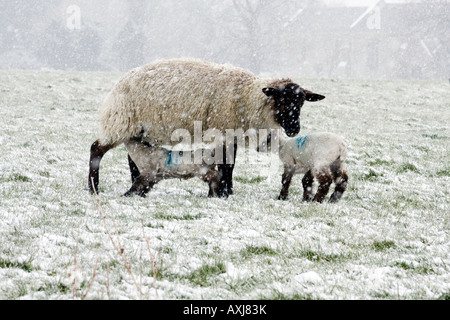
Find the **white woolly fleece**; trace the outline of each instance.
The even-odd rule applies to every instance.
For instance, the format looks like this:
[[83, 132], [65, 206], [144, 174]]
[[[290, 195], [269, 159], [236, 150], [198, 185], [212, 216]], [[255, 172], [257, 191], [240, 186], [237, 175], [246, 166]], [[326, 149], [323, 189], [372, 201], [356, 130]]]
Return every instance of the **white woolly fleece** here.
[[155, 62], [132, 70], [122, 78], [108, 95], [100, 110], [100, 144], [105, 145], [117, 145], [137, 136], [144, 130], [146, 134], [145, 138], [149, 143], [164, 144], [175, 144], [179, 142], [171, 142], [171, 136], [173, 131], [180, 128], [188, 130], [192, 136], [194, 129], [194, 121], [201, 121], [203, 130], [215, 128], [225, 133], [225, 129], [236, 129], [241, 128], [245, 131], [250, 128], [261, 129], [279, 128], [280, 126], [274, 121], [269, 99], [262, 93], [263, 88], [280, 81], [276, 79], [264, 79], [258, 78], [248, 71], [229, 65], [221, 65], [190, 59], [175, 59]]

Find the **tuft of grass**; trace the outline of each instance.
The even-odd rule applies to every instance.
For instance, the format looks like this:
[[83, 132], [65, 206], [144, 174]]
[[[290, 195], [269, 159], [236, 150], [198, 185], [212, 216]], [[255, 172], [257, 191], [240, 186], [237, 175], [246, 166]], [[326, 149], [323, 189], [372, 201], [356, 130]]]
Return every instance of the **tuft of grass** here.
[[69, 215], [74, 216], [85, 216], [86, 214], [86, 210], [81, 208], [76, 208], [72, 210], [71, 210], [69, 214]]
[[433, 140], [444, 139], [445, 139], [445, 137], [437, 135], [438, 134], [422, 134], [423, 137], [429, 138]]
[[154, 224], [150, 222], [151, 223], [146, 224], [146, 227], [156, 229], [164, 229], [164, 225], [161, 223]]
[[235, 181], [237, 181], [241, 183], [248, 184], [256, 184], [266, 180], [267, 178], [268, 177], [263, 177], [259, 176], [257, 177], [252, 178], [240, 177], [234, 177]]
[[19, 173], [15, 173], [5, 178], [0, 178], [0, 182], [32, 182], [32, 179]]
[[159, 219], [172, 221], [170, 220], [180, 220], [184, 221], [197, 220], [202, 218], [202, 216], [201, 214], [195, 215], [187, 214], [180, 216], [169, 214], [160, 213], [156, 213], [154, 216], [154, 218]]
[[409, 163], [404, 163], [397, 169], [397, 173], [401, 173], [410, 172], [420, 173], [419, 169], [413, 164]]
[[297, 293], [288, 294], [281, 292], [277, 290], [274, 290], [272, 295], [270, 295], [266, 297], [261, 297], [260, 300], [316, 300], [312, 295], [307, 293], [303, 294]]
[[200, 268], [195, 270], [186, 276], [184, 277], [192, 283], [199, 286], [204, 287], [211, 285], [211, 278], [226, 272], [224, 264], [221, 262], [217, 262], [213, 264], [203, 264]]
[[249, 245], [245, 247], [247, 248], [242, 249], [240, 253], [243, 258], [249, 258], [255, 255], [266, 255], [273, 256], [277, 254], [278, 253], [274, 250], [268, 247], [264, 246], [257, 246]]
[[314, 262], [337, 262], [341, 261], [346, 258], [345, 257], [344, 255], [336, 254], [327, 254], [322, 252], [318, 252], [310, 250], [301, 250], [298, 254], [299, 257], [302, 257]]
[[395, 243], [392, 241], [382, 240], [384, 241], [374, 241], [372, 245], [372, 248], [376, 251], [383, 251], [390, 248], [394, 248], [395, 247]]
[[43, 177], [49, 178], [50, 177], [50, 173], [47, 171], [39, 171], [39, 175]]
[[450, 300], [450, 292], [446, 292], [448, 293], [445, 293], [439, 297], [439, 300]]
[[388, 166], [392, 165], [392, 162], [390, 161], [382, 160], [378, 158], [372, 160], [370, 160], [368, 164], [370, 166]]
[[370, 168], [368, 173], [362, 175], [361, 178], [362, 180], [367, 181], [372, 181], [370, 182], [376, 181], [378, 177], [382, 176], [382, 174], [378, 173], [371, 168]]
[[56, 293], [67, 294], [71, 292], [72, 290], [73, 289], [61, 282], [56, 282], [58, 283], [47, 283], [39, 287], [36, 291], [40, 291], [54, 294]]
[[447, 168], [436, 172], [436, 175], [439, 177], [446, 177], [450, 176], [450, 168]]
[[429, 268], [423, 265], [418, 265], [416, 266], [411, 263], [408, 263], [404, 261], [398, 261], [400, 262], [396, 262], [392, 265], [395, 267], [398, 267], [404, 270], [414, 271], [415, 273], [422, 274], [431, 274], [435, 272], [432, 268]]
[[21, 269], [27, 272], [32, 272], [34, 269], [31, 264], [32, 260], [31, 258], [27, 260], [22, 262], [15, 262], [8, 260], [4, 259], [0, 259], [0, 268], [16, 268]]

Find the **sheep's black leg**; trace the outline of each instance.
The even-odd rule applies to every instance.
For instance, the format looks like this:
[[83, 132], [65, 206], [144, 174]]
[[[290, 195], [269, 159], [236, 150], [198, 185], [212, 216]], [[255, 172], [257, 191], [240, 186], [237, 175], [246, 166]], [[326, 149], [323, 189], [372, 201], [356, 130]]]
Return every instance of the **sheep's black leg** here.
[[340, 200], [347, 187], [348, 177], [346, 171], [342, 171], [342, 172], [341, 176], [336, 178], [335, 181], [336, 184], [335, 189], [333, 193], [330, 197], [330, 198], [329, 202], [333, 202], [332, 203], [336, 202]]
[[323, 202], [324, 199], [328, 193], [330, 186], [331, 185], [333, 180], [331, 175], [330, 173], [325, 171], [326, 172], [320, 172], [317, 178], [319, 183], [318, 189], [313, 201], [316, 201], [320, 203]]
[[314, 177], [312, 174], [311, 170], [307, 171], [302, 179], [303, 190], [304, 190], [303, 196], [303, 200], [306, 201], [310, 201], [313, 199], [312, 188]]
[[[220, 185], [218, 189], [218, 197], [227, 197], [233, 193], [233, 185], [232, 178], [237, 151], [237, 141], [233, 145], [233, 150], [231, 150], [225, 146], [223, 148], [223, 164], [218, 164], [218, 170], [221, 178], [220, 181]], [[230, 161], [232, 157], [232, 163], [227, 163], [227, 152], [233, 152], [232, 154], [230, 153], [228, 157]]]
[[134, 194], [138, 195], [142, 197], [145, 197], [146, 193], [148, 193], [153, 187], [156, 183], [157, 182], [153, 180], [153, 177], [149, 177], [145, 175], [139, 175], [134, 181], [131, 187], [123, 196], [124, 196], [128, 197], [133, 195]]
[[293, 176], [295, 172], [295, 168], [285, 168], [284, 172], [282, 176], [282, 187], [278, 200], [286, 200], [288, 196], [289, 189], [291, 182]]
[[128, 155], [128, 160], [131, 176], [132, 184], [140, 174], [139, 170], [135, 163], [134, 162], [131, 158], [129, 154]]
[[114, 147], [114, 145], [108, 145], [104, 146], [100, 145], [98, 140], [91, 145], [90, 153], [89, 172], [88, 183], [88, 187], [91, 193], [98, 193], [99, 173], [99, 169], [101, 160], [105, 153]]
[[218, 167], [218, 169], [220, 177], [218, 191], [217, 193], [218, 197], [224, 198], [228, 197], [228, 190], [226, 181], [228, 181], [228, 165], [224, 164], [219, 164]]
[[233, 182], [232, 178], [235, 165], [235, 163], [237, 152], [237, 145], [236, 141], [235, 141], [232, 152], [233, 152], [233, 160], [232, 164], [229, 164], [227, 180], [227, 191], [228, 195], [232, 195], [233, 193]]

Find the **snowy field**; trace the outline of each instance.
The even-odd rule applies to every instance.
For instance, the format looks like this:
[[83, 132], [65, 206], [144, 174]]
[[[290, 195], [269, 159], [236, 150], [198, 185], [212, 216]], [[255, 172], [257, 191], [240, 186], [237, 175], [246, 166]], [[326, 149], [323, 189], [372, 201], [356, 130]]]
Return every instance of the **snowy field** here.
[[281, 188], [281, 165], [276, 158], [240, 149], [234, 176], [235, 194], [226, 200], [207, 198], [207, 185], [198, 179], [162, 181], [146, 198], [120, 196], [131, 186], [125, 150], [123, 146], [107, 153], [101, 164], [99, 207], [96, 197], [87, 192], [89, 148], [97, 136], [97, 107], [120, 76], [116, 73], [90, 73], [2, 71], [0, 77], [0, 299], [449, 299], [450, 295], [450, 108], [450, 84], [443, 81], [388, 81], [295, 79], [304, 87], [325, 95], [326, 99], [316, 103], [306, 103], [302, 112], [302, 134], [325, 130], [341, 134], [348, 142], [349, 154], [347, 164], [350, 187], [338, 204], [302, 203], [301, 176], [294, 176], [288, 201], [275, 200]]

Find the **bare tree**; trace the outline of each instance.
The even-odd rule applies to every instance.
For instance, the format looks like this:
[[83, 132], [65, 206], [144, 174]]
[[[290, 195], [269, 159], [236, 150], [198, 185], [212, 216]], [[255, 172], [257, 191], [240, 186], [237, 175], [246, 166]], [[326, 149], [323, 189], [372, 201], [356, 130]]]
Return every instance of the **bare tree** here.
[[248, 68], [254, 72], [257, 73], [261, 71], [261, 54], [262, 56], [261, 47], [262, 30], [261, 21], [261, 17], [273, 2], [269, 0], [247, 0], [243, 1], [233, 0], [233, 6], [238, 15], [238, 19], [240, 20], [242, 28], [241, 30], [237, 29], [240, 34], [235, 34], [236, 38], [241, 39], [238, 45], [243, 46], [243, 53], [248, 63]]
[[118, 61], [117, 62], [119, 70], [125, 71], [141, 65], [146, 62], [145, 51], [145, 47], [148, 41], [148, 37], [144, 30], [149, 21], [148, 20], [148, 2], [144, 0], [127, 0], [128, 8], [128, 19], [123, 29], [119, 34], [113, 47], [114, 52], [117, 56]]

